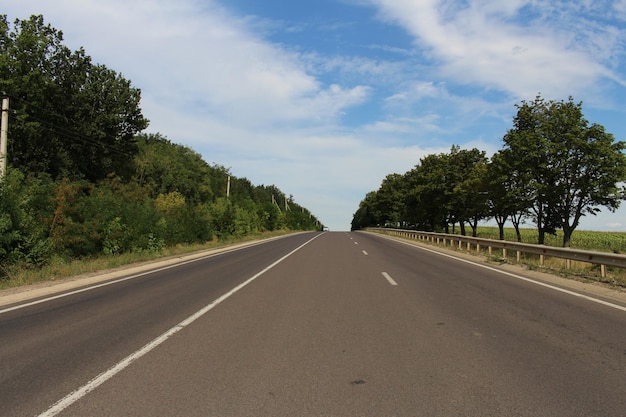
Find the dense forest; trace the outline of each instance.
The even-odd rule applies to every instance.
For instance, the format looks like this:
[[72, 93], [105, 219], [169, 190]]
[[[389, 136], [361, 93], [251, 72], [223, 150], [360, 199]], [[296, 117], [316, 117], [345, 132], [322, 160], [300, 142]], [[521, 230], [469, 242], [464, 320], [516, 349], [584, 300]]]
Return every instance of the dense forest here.
[[367, 193], [353, 217], [352, 229], [374, 226], [412, 228], [427, 231], [453, 231], [458, 223], [461, 234], [466, 234], [466, 224], [470, 225], [475, 236], [478, 223], [493, 218], [500, 228], [500, 239], [504, 239], [504, 222], [511, 221], [521, 242], [519, 227], [524, 221], [532, 221], [537, 227], [539, 244], [544, 244], [546, 234], [553, 234], [558, 230], [563, 230], [563, 246], [569, 247], [573, 231], [578, 227], [581, 217], [598, 213], [601, 207], [614, 211], [625, 198], [626, 165], [625, 142], [618, 141], [599, 124], [590, 124], [583, 116], [581, 103], [575, 103], [571, 97], [566, 101], [546, 101], [539, 95], [531, 102], [524, 101], [518, 104], [512, 127], [504, 136], [502, 149], [488, 159], [484, 151], [453, 146], [449, 153], [431, 154], [421, 159], [419, 164], [404, 174], [388, 174], [378, 190]]
[[241, 237], [251, 233], [283, 229], [294, 230], [313, 230], [323, 227], [312, 214], [274, 186], [254, 185], [247, 179], [234, 176], [225, 167], [207, 164], [199, 154], [160, 135], [142, 133], [149, 123], [140, 110], [141, 91], [120, 74], [100, 64], [95, 64], [83, 49], [72, 51], [63, 45], [63, 32], [45, 24], [42, 15], [9, 23], [6, 15], [0, 15], [0, 91], [9, 101], [8, 164], [0, 183], [0, 265], [42, 265], [53, 259], [72, 259], [107, 254], [111, 255], [135, 251], [157, 251], [165, 246]]

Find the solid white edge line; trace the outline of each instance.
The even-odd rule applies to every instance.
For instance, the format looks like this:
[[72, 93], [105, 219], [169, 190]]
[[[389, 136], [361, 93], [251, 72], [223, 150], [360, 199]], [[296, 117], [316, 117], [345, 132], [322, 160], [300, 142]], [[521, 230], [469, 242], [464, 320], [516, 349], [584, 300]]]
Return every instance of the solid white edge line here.
[[386, 279], [392, 286], [396, 286], [398, 285], [396, 281], [394, 281], [392, 277], [386, 272], [382, 272], [382, 274]]
[[6, 313], [12, 311], [39, 304], [77, 294], [99, 288], [115, 284], [147, 275], [158, 272], [174, 268], [214, 257], [264, 244], [270, 241], [264, 241], [232, 249], [228, 249], [196, 258], [157, 268], [125, 277], [111, 280], [99, 284], [91, 285], [85, 287], [55, 295], [17, 305], [4, 309], [0, 309], [0, 314]]
[[412, 243], [385, 237], [388, 239], [402, 244], [450, 258], [462, 262], [477, 266], [482, 268], [518, 279], [524, 281], [548, 288], [593, 302], [626, 312], [626, 307], [599, 299], [555, 286], [553, 285], [538, 281], [512, 273], [488, 266], [477, 263], [473, 261], [463, 259], [431, 249], [412, 244]]
[[148, 353], [178, 332], [191, 324], [228, 298], [274, 267], [299, 250], [320, 236], [322, 234], [318, 234], [265, 268], [253, 276], [221, 296], [209, 304], [165, 332], [106, 371], [97, 376], [81, 387], [60, 400], [47, 410], [39, 415], [39, 417], [51, 417], [57, 415], [127, 367], [135, 361]]

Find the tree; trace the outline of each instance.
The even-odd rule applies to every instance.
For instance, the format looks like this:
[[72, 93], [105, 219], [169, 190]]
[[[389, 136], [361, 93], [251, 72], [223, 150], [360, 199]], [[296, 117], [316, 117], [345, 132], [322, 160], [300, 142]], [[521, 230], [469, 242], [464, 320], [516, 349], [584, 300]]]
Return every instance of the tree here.
[[464, 214], [472, 229], [472, 236], [476, 238], [477, 234], [478, 221], [488, 217], [489, 211], [487, 200], [487, 183], [486, 178], [488, 167], [486, 159], [476, 163], [470, 170], [466, 179], [455, 188], [455, 192], [466, 204]]
[[484, 152], [475, 148], [470, 150], [462, 150], [457, 146], [453, 146], [448, 157], [448, 175], [446, 176], [448, 197], [448, 209], [451, 219], [459, 222], [462, 235], [465, 235], [465, 222], [469, 222], [473, 230], [473, 235], [475, 236], [478, 221], [487, 216], [487, 203], [485, 177], [487, 159]]
[[549, 145], [549, 139], [544, 132], [547, 105], [541, 97], [537, 96], [531, 104], [523, 101], [521, 105], [516, 105], [518, 111], [513, 121], [513, 128], [509, 130], [503, 139], [505, 145], [504, 150], [508, 152], [510, 167], [524, 180], [517, 185], [524, 188], [523, 194], [529, 196], [528, 204], [538, 229], [538, 243], [542, 245], [545, 241], [545, 233], [556, 233], [556, 226], [550, 215], [550, 209], [554, 207], [557, 196], [549, 190], [554, 180], [555, 171], [549, 169], [550, 158]]
[[358, 230], [369, 226], [373, 226], [378, 225], [378, 221], [374, 214], [374, 201], [376, 197], [376, 192], [372, 191], [367, 194], [364, 199], [360, 202], [359, 207], [353, 216], [353, 219], [351, 223], [351, 230]]
[[579, 224], [580, 218], [587, 214], [596, 214], [602, 206], [614, 211], [624, 198], [624, 192], [617, 184], [626, 180], [626, 157], [623, 152], [626, 146], [622, 141], [615, 142], [613, 136], [605, 132], [604, 127], [594, 124], [590, 126], [582, 113], [582, 103], [575, 103], [571, 97], [566, 101], [546, 101], [539, 96], [532, 102], [522, 102], [514, 119], [514, 126], [504, 137], [505, 151], [509, 153], [509, 161], [513, 172], [519, 173], [526, 181], [524, 188], [539, 232], [539, 243], [543, 245], [545, 233], [553, 233], [559, 226], [564, 231], [563, 246], [568, 248], [573, 232]]
[[178, 191], [189, 203], [198, 204], [213, 201], [216, 195], [226, 196], [226, 182], [225, 177], [220, 189], [215, 190], [213, 180], [216, 175], [222, 176], [221, 172], [207, 164], [198, 153], [187, 147], [173, 143], [160, 134], [142, 134], [137, 136], [136, 141], [139, 151], [135, 158], [135, 179], [140, 185], [148, 187], [151, 191], [152, 198], [162, 194], [167, 194]]
[[410, 221], [417, 225], [423, 225], [431, 232], [443, 227], [448, 231], [448, 209], [449, 205], [448, 178], [449, 174], [448, 167], [448, 154], [430, 154], [420, 160], [420, 164], [406, 174], [407, 186], [406, 205]]
[[376, 199], [374, 205], [374, 211], [381, 214], [381, 225], [392, 225], [397, 228], [403, 221], [405, 211], [404, 190], [403, 179], [401, 175], [397, 174], [388, 174], [383, 180], [379, 189], [376, 194]]
[[489, 164], [486, 175], [487, 189], [487, 202], [490, 215], [495, 219], [499, 229], [499, 236], [500, 240], [504, 240], [504, 225], [507, 219], [511, 219], [515, 230], [518, 242], [521, 242], [520, 224], [523, 218], [527, 216], [529, 207], [529, 199], [526, 194], [527, 187], [525, 186], [528, 181], [524, 178], [524, 173], [515, 169], [516, 165], [511, 158], [511, 152], [505, 149], [500, 151], [493, 155]]
[[14, 263], [22, 263], [34, 265], [41, 265], [46, 263], [52, 251], [52, 246], [48, 236], [48, 226], [46, 219], [51, 215], [50, 200], [51, 190], [53, 186], [49, 178], [44, 175], [27, 177], [20, 171], [16, 169], [10, 169], [6, 177], [0, 183], [0, 279], [4, 279], [7, 271], [4, 267]]
[[120, 175], [129, 175], [136, 150], [134, 135], [147, 127], [148, 122], [143, 116], [139, 107], [141, 90], [132, 87], [129, 80], [102, 65], [93, 64], [82, 48], [72, 53], [64, 44], [62, 32], [44, 23], [43, 16], [33, 16], [28, 20], [15, 20], [12, 31], [5, 15], [0, 15], [0, 91], [6, 92], [12, 99], [13, 120], [10, 125], [9, 160], [15, 168], [21, 168], [29, 172], [46, 172], [54, 179], [63, 177], [82, 178], [95, 182], [114, 172]]
[[589, 125], [588, 121], [583, 118], [582, 103], [575, 104], [570, 97], [568, 102], [552, 103], [549, 108], [548, 129], [553, 138], [551, 149], [553, 155], [551, 168], [560, 173], [554, 185], [555, 193], [559, 196], [553, 209], [554, 218], [563, 230], [563, 247], [569, 247], [573, 231], [578, 227], [581, 217], [587, 214], [596, 215], [602, 206], [612, 211], [619, 207], [620, 201], [624, 199], [624, 190], [619, 188], [617, 184], [626, 180], [626, 156], [624, 152], [626, 143], [622, 141], [615, 141], [613, 135], [606, 132], [603, 126], [596, 124]]

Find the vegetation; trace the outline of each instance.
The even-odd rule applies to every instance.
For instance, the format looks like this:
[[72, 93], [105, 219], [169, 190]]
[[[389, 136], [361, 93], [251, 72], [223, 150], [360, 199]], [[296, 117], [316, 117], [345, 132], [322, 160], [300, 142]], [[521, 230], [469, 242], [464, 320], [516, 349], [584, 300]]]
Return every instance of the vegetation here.
[[0, 15], [0, 91], [11, 97], [12, 116], [10, 126], [9, 153], [13, 166], [28, 172], [45, 172], [54, 180], [66, 177], [72, 179], [102, 180], [112, 172], [125, 176], [129, 176], [136, 149], [134, 135], [147, 127], [148, 123], [139, 109], [140, 90], [132, 87], [129, 81], [106, 66], [93, 64], [83, 49], [73, 52], [62, 44], [63, 34], [45, 23], [42, 16], [33, 16], [28, 20], [16, 20], [12, 32], [5, 15]]
[[227, 241], [279, 230], [313, 230], [323, 227], [312, 214], [274, 186], [255, 186], [248, 179], [235, 177], [223, 166], [207, 164], [193, 149], [173, 143], [159, 134], [141, 134], [148, 124], [139, 107], [140, 91], [120, 75], [102, 65], [95, 65], [83, 50], [72, 52], [62, 44], [62, 32], [44, 24], [43, 16], [34, 16], [25, 21], [16, 20], [12, 30], [5, 16], [0, 16], [0, 90], [10, 97], [11, 107], [9, 130], [9, 168], [6, 176], [0, 183], [0, 279], [9, 280], [17, 269], [38, 269], [47, 265], [73, 264], [77, 261], [105, 256], [118, 258], [129, 255], [152, 256], [181, 244], [192, 245]]
[[[626, 254], [626, 232], [606, 232], [582, 230], [577, 230], [572, 240], [572, 245], [579, 249], [594, 251], [610, 252], [618, 254]], [[494, 239], [499, 239], [499, 227], [479, 226], [477, 234], [479, 238]], [[538, 244], [538, 237], [535, 229], [524, 228], [519, 228], [522, 243]], [[559, 246], [562, 242], [563, 236], [563, 232], [559, 230], [554, 234], [546, 235], [545, 244], [551, 246]], [[504, 240], [513, 241], [517, 240], [517, 231], [513, 228], [504, 228]]]
[[509, 219], [515, 228], [517, 241], [521, 241], [520, 224], [529, 219], [537, 226], [537, 243], [545, 244], [547, 235], [555, 235], [560, 229], [563, 247], [571, 246], [573, 233], [583, 216], [597, 214], [601, 207], [614, 211], [626, 197], [623, 184], [626, 179], [626, 142], [618, 141], [601, 126], [596, 124], [591, 125], [583, 118], [582, 103], [574, 103], [572, 97], [567, 101], [546, 101], [538, 96], [532, 103], [522, 102], [513, 121], [513, 126], [503, 138], [504, 147], [489, 159], [478, 149], [463, 150], [454, 145], [449, 153], [427, 156], [413, 169], [402, 175], [392, 174], [386, 177], [378, 190], [368, 193], [353, 217], [352, 228], [357, 229], [369, 226], [388, 226], [419, 229], [428, 231], [453, 230], [459, 225], [461, 233], [465, 235], [465, 224], [470, 224], [474, 237], [479, 220], [494, 219], [499, 227], [499, 238], [504, 240], [504, 225]]

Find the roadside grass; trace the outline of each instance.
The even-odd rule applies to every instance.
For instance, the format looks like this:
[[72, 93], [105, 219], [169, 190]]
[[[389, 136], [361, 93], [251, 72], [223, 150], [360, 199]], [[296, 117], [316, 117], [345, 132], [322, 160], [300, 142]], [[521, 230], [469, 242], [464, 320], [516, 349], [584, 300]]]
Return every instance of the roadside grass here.
[[5, 267], [1, 266], [0, 277], [0, 290], [62, 279], [83, 274], [87, 274], [116, 268], [136, 263], [190, 254], [201, 251], [215, 249], [237, 243], [241, 243], [255, 240], [266, 239], [294, 233], [293, 231], [283, 230], [268, 232], [256, 233], [240, 238], [232, 238], [225, 240], [214, 240], [201, 244], [179, 245], [164, 248], [158, 251], [146, 251], [107, 256], [103, 255], [98, 257], [74, 260], [66, 260], [60, 257], [53, 258], [50, 263], [39, 268], [30, 268], [17, 265]]

